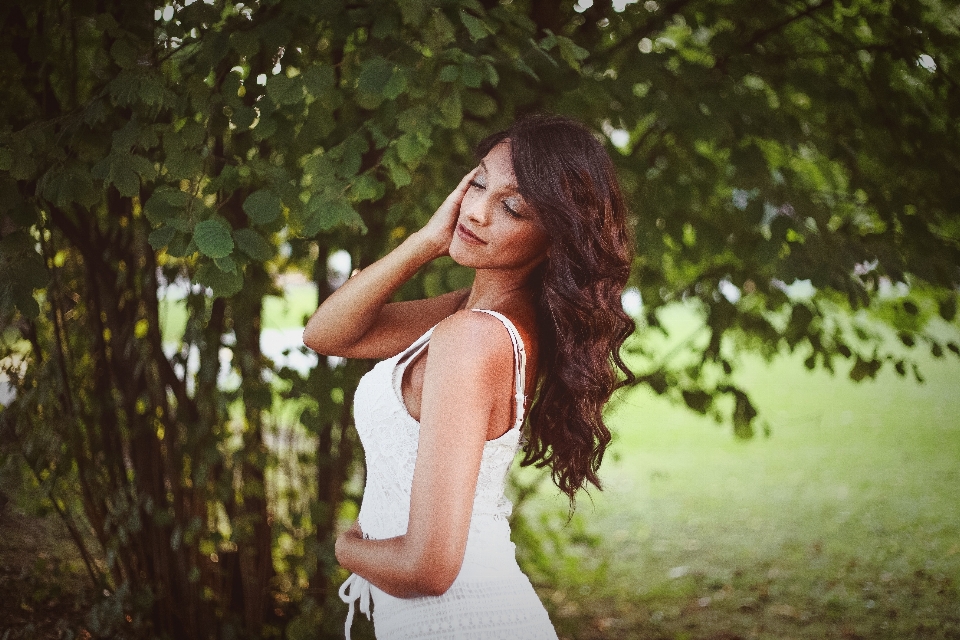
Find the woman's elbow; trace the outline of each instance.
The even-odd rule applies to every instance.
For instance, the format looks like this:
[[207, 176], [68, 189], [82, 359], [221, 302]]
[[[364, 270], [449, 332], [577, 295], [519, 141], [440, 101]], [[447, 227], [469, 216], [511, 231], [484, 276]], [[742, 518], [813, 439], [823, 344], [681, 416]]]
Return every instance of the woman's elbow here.
[[452, 586], [460, 572], [463, 559], [462, 553], [458, 558], [451, 553], [450, 557], [425, 559], [417, 564], [414, 573], [417, 577], [417, 583], [418, 590], [425, 595], [434, 596], [441, 596]]
[[302, 341], [305, 346], [321, 355], [329, 355], [324, 352], [323, 343], [319, 340], [314, 331], [312, 331], [309, 325], [305, 327], [302, 336]]
[[337, 356], [342, 355], [339, 348], [330, 340], [330, 335], [311, 323], [307, 323], [302, 335], [303, 344], [307, 347], [320, 355], [327, 356]]
[[439, 568], [435, 568], [422, 573], [419, 580], [418, 590], [425, 595], [430, 596], [441, 596], [445, 594], [455, 581], [459, 571], [444, 570]]

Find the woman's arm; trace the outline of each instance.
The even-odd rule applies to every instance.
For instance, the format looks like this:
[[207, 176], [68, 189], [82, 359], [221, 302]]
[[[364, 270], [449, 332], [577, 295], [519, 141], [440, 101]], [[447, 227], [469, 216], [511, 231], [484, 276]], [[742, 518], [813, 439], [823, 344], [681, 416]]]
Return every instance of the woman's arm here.
[[458, 308], [466, 296], [464, 290], [425, 300], [387, 304], [397, 290], [425, 264], [447, 253], [459, 214], [460, 205], [475, 170], [467, 174], [423, 228], [413, 234], [387, 255], [350, 278], [324, 301], [306, 324], [302, 340], [307, 346], [321, 354], [358, 358], [380, 358], [395, 355], [425, 331]]
[[408, 529], [404, 535], [386, 540], [365, 540], [356, 526], [337, 539], [336, 554], [341, 565], [365, 578], [384, 591], [399, 598], [443, 594], [459, 574], [465, 552], [482, 453], [496, 404], [513, 400], [514, 368], [512, 343], [499, 321], [487, 315], [465, 311], [455, 314], [440, 323], [431, 337], [422, 392], [420, 435], [412, 488]]

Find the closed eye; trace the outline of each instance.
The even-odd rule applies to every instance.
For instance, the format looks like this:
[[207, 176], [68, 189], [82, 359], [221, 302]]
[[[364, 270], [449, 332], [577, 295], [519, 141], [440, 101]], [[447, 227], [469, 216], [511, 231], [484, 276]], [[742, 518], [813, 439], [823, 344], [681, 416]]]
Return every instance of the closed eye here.
[[468, 184], [473, 187], [480, 189], [485, 189], [485, 185], [480, 182], [476, 180], [471, 180]]

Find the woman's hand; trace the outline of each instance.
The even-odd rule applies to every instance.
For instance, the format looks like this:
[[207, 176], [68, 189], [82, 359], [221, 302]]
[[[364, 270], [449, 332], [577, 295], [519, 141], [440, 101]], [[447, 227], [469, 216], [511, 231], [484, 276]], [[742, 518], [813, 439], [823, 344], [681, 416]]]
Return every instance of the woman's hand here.
[[464, 176], [460, 183], [448, 196], [424, 227], [415, 233], [428, 248], [434, 258], [440, 257], [448, 254], [449, 249], [459, 216], [461, 203], [478, 168], [476, 168]]
[[351, 527], [339, 535], [335, 543], [335, 555], [342, 565], [341, 553], [347, 544], [348, 546], [351, 540], [358, 539], [363, 539], [363, 533], [359, 524], [359, 520], [355, 520]]

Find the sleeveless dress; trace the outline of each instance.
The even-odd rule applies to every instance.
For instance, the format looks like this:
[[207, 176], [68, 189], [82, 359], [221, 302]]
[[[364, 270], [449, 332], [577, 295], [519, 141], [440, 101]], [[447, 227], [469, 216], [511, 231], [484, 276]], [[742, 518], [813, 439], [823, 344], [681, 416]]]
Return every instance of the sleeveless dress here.
[[[349, 608], [344, 631], [348, 640], [356, 601], [361, 611], [370, 617], [370, 603], [374, 604], [373, 619], [377, 640], [447, 639], [466, 640], [557, 640], [557, 635], [533, 587], [517, 564], [508, 521], [513, 505], [504, 495], [505, 477], [519, 447], [524, 404], [525, 354], [521, 337], [509, 318], [491, 310], [473, 309], [497, 317], [508, 329], [514, 349], [516, 388], [516, 421], [510, 430], [484, 444], [465, 554], [461, 570], [450, 588], [442, 595], [399, 599], [381, 590], [354, 573], [340, 586], [339, 595]], [[404, 369], [426, 348], [434, 326], [400, 354], [380, 362], [360, 380], [355, 394], [354, 417], [367, 462], [367, 474], [359, 520], [364, 537], [378, 540], [406, 534], [420, 425], [408, 412], [402, 400], [401, 385]]]

